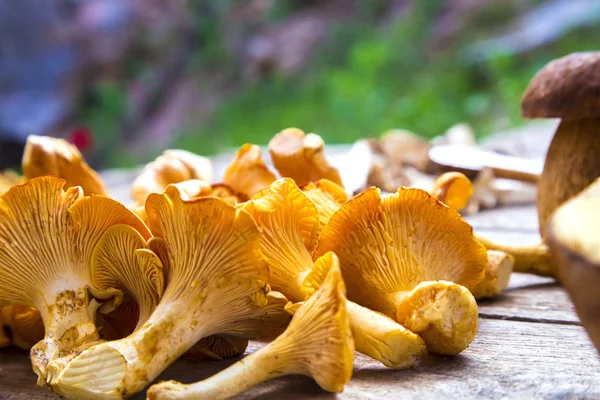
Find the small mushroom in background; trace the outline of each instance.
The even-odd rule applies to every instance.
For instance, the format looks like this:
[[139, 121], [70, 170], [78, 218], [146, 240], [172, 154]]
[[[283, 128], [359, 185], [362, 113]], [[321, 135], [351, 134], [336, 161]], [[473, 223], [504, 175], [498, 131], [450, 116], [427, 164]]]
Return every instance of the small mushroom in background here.
[[213, 170], [210, 160], [206, 158], [184, 150], [170, 149], [145, 166], [142, 172], [133, 182], [131, 186], [131, 196], [135, 201], [138, 206], [143, 206], [148, 196], [152, 193], [162, 193], [168, 185], [190, 180], [198, 180], [210, 185], [212, 180]]
[[551, 251], [553, 261], [560, 280], [568, 292], [580, 319], [596, 348], [600, 353], [600, 297], [597, 292], [600, 284], [600, 236], [597, 231], [600, 226], [600, 179], [597, 179], [594, 183], [579, 194], [561, 205], [551, 216], [546, 227], [546, 238]]
[[[275, 290], [280, 291], [292, 302], [302, 302], [320, 286], [319, 276], [325, 277], [332, 262], [337, 263], [337, 256], [334, 261], [324, 255], [313, 263], [311, 252], [314, 248], [320, 228], [319, 214], [314, 202], [296, 186], [292, 178], [282, 178], [248, 202], [243, 205], [242, 209], [251, 215], [261, 230], [261, 250], [270, 268], [269, 282]], [[351, 316], [351, 327], [355, 336], [356, 350], [376, 359], [391, 368], [407, 368], [414, 365], [414, 358], [426, 350], [420, 338], [395, 322], [368, 309], [349, 302], [348, 312]]]
[[225, 172], [223, 180], [224, 184], [228, 185], [232, 190], [243, 195], [247, 198], [250, 198], [258, 192], [269, 185], [277, 179], [275, 175], [264, 162], [262, 158], [262, 152], [259, 146], [252, 144], [244, 144], [237, 152], [235, 158], [230, 164]]
[[425, 139], [407, 130], [395, 129], [383, 133], [378, 141], [378, 148], [383, 155], [387, 158], [389, 163], [393, 165], [407, 165], [412, 166], [422, 171], [426, 171], [429, 164], [429, 158], [428, 153], [432, 145]]
[[473, 193], [473, 186], [468, 178], [463, 174], [459, 172], [449, 172], [441, 175], [435, 181], [433, 186], [429, 192], [432, 196], [445, 204], [449, 207], [458, 211], [464, 208], [467, 204]]
[[274, 165], [281, 177], [290, 177], [300, 186], [323, 179], [327, 179], [339, 185], [343, 185], [339, 171], [329, 163], [325, 156], [324, 149], [324, 143], [322, 139], [319, 135], [313, 133], [305, 134], [302, 130], [295, 128], [289, 128], [282, 131], [273, 137], [269, 143], [269, 152]]
[[[201, 339], [218, 334], [239, 336], [250, 339], [268, 338], [278, 335], [289, 324], [290, 317], [282, 307], [286, 301], [282, 295], [271, 292], [268, 285], [269, 271], [260, 251], [261, 236], [258, 227], [248, 214], [215, 197], [203, 197], [186, 200], [177, 186], [168, 186], [163, 194], [151, 193], [146, 203], [146, 211], [152, 232], [157, 239], [149, 247], [161, 260], [168, 259], [163, 265], [166, 283], [162, 298], [144, 325], [131, 335], [119, 340], [107, 342], [88, 348], [53, 375], [49, 383], [54, 391], [68, 398], [120, 398], [129, 397], [140, 391], [172, 363]], [[97, 370], [110, 367], [110, 373], [97, 374]]]
[[79, 150], [73, 145], [62, 139], [43, 136], [28, 135], [23, 157], [22, 166], [25, 180], [30, 180], [36, 177], [48, 175], [59, 177], [65, 180], [65, 189], [76, 186], [80, 186], [86, 196], [94, 194], [107, 195], [107, 191], [98, 174], [88, 166]]
[[476, 334], [478, 314], [476, 302], [468, 288], [475, 286], [483, 279], [488, 262], [486, 249], [474, 239], [471, 226], [462, 219], [457, 211], [445, 206], [421, 189], [400, 188], [397, 193], [381, 198], [379, 189], [371, 188], [345, 203], [331, 218], [320, 234], [313, 258], [317, 258], [332, 250], [338, 255], [347, 286], [349, 299], [361, 305], [383, 313], [401, 323], [409, 323], [406, 327], [421, 335], [431, 352], [451, 355], [459, 353], [468, 346]]
[[472, 126], [466, 123], [459, 123], [452, 126], [445, 132], [443, 136], [437, 137], [431, 140], [431, 143], [434, 145], [446, 144], [457, 145], [462, 145], [475, 146], [477, 143], [475, 134]]
[[[354, 345], [346, 305], [345, 288], [338, 265], [333, 264], [320, 288], [296, 311], [290, 324], [283, 334], [273, 341], [240, 361], [207, 379], [188, 385], [173, 381], [163, 382], [152, 386], [148, 392], [148, 399], [202, 398], [209, 399], [227, 399], [240, 394], [266, 380], [289, 374], [300, 374], [310, 376], [324, 389], [331, 392], [342, 392], [344, 385], [351, 379], [354, 357]], [[332, 256], [332, 262], [338, 261]]]
[[[31, 349], [31, 361], [40, 385], [45, 385], [48, 364], [55, 359], [77, 353], [100, 339], [93, 319], [98, 303], [90, 297], [87, 287], [92, 286], [90, 264], [94, 247], [103, 233], [113, 225], [122, 224], [130, 225], [146, 238], [150, 238], [150, 233], [142, 222], [124, 206], [113, 200], [102, 196], [84, 197], [80, 187], [72, 187], [63, 192], [64, 181], [54, 177], [48, 176], [33, 179], [22, 185], [16, 185], [0, 197], [0, 240], [3, 244], [0, 248], [0, 305], [27, 305], [40, 311], [45, 326], [45, 338]], [[111, 288], [104, 296], [117, 294], [119, 290]]]

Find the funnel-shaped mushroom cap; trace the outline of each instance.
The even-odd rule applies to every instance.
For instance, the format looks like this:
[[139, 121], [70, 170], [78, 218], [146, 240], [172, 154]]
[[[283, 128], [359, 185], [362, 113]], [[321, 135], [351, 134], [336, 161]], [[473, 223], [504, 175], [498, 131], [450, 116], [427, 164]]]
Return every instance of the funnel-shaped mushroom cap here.
[[[133, 301], [138, 308], [138, 317], [136, 329], [142, 326], [154, 310], [164, 291], [164, 277], [162, 272], [163, 266], [157, 255], [147, 248], [145, 239], [138, 231], [127, 225], [115, 225], [107, 230], [98, 243], [92, 254], [91, 271], [93, 286], [92, 290], [106, 291], [110, 288], [117, 288], [126, 294], [125, 302]], [[136, 313], [132, 313], [134, 317]]]
[[[169, 186], [163, 194], [151, 194], [146, 203], [146, 209], [153, 234], [160, 239], [149, 240], [148, 246], [161, 260], [165, 274], [165, 290], [160, 302], [145, 324], [128, 337], [94, 346], [83, 352], [63, 369], [53, 374], [50, 381], [53, 389], [64, 396], [80, 398], [85, 396], [115, 398], [128, 397], [142, 389], [174, 361], [202, 338], [217, 334], [241, 335], [264, 331], [275, 325], [269, 319], [289, 318], [281, 307], [284, 300], [272, 301], [267, 286], [268, 269], [260, 250], [260, 232], [252, 219], [246, 212], [236, 209], [219, 198], [205, 197], [184, 200], [185, 195], [177, 186]], [[99, 377], [94, 372], [98, 365], [107, 365], [107, 370]], [[279, 304], [280, 311], [272, 310], [274, 304]]]
[[209, 159], [183, 150], [166, 150], [162, 155], [158, 157], [152, 162], [146, 165], [142, 173], [133, 182], [131, 188], [131, 197], [140, 205], [144, 204], [149, 194], [154, 193], [162, 193], [168, 185], [189, 180], [199, 180], [208, 183], [212, 180], [212, 166]]
[[[0, 310], [0, 331], [3, 327], [10, 332], [10, 338], [7, 337], [8, 343], [3, 344], [0, 338], [0, 348], [9, 345], [11, 341], [13, 345], [24, 350], [28, 350], [38, 342], [44, 338], [44, 325], [40, 313], [35, 309], [28, 306], [21, 305], [19, 306], [6, 306]], [[0, 332], [0, 337], [3, 332]]]
[[349, 201], [336, 212], [322, 231], [313, 258], [333, 250], [338, 256], [347, 283], [349, 299], [369, 308], [382, 312], [392, 318], [397, 318], [397, 308], [402, 297], [422, 282], [434, 280], [446, 280], [470, 287], [476, 285], [483, 277], [487, 262], [487, 250], [474, 239], [471, 226], [466, 223], [455, 210], [451, 209], [421, 190], [401, 188], [397, 193], [381, 198], [378, 189], [372, 187]]
[[24, 182], [24, 178], [19, 175], [13, 171], [9, 170], [0, 171], [0, 195], [5, 192], [13, 186]]
[[585, 53], [573, 53], [561, 58], [552, 61], [538, 72], [531, 81], [524, 95], [521, 103], [522, 115], [526, 118], [563, 118], [572, 119], [595, 118], [600, 117], [600, 98], [598, 94], [600, 90], [600, 52], [589, 52]]
[[206, 380], [189, 385], [185, 385], [172, 381], [160, 383], [150, 388], [148, 392], [148, 399], [192, 398], [221, 399], [230, 398], [247, 390], [265, 380], [288, 374], [300, 374], [311, 376], [324, 389], [333, 392], [340, 392], [351, 377], [354, 357], [354, 345], [346, 309], [345, 287], [338, 267], [332, 267], [323, 284], [296, 312], [287, 330], [274, 341], [226, 369]]
[[262, 159], [262, 153], [259, 146], [251, 144], [245, 144], [237, 151], [236, 156], [225, 172], [223, 182], [236, 192], [240, 193], [249, 198], [253, 196], [262, 189], [268, 186], [277, 179], [275, 175], [267, 166]]
[[488, 298], [493, 297], [500, 293], [508, 286], [515, 262], [514, 256], [504, 252], [495, 250], [488, 250], [488, 265], [486, 269], [484, 278], [475, 286], [469, 289], [476, 299]]
[[377, 310], [375, 293], [384, 295], [411, 290], [423, 281], [446, 280], [469, 287], [478, 283], [483, 277], [487, 262], [486, 249], [474, 239], [472, 228], [458, 213], [419, 189], [400, 188], [397, 193], [381, 198], [378, 188], [370, 188], [348, 202], [334, 214], [321, 233], [313, 258], [318, 257], [329, 251], [334, 251], [339, 257], [343, 273], [347, 278], [349, 298]]
[[82, 188], [85, 195], [98, 194], [105, 195], [107, 192], [99, 176], [94, 170], [90, 168], [77, 148], [64, 140], [50, 137], [30, 135], [28, 137], [24, 152], [22, 165], [24, 176], [27, 180], [37, 177], [48, 175], [56, 176], [65, 180], [65, 188], [79, 186]]
[[232, 187], [224, 183], [218, 184], [212, 184], [210, 190], [211, 191], [207, 195], [221, 198], [227, 203], [231, 205], [236, 205], [243, 202], [247, 201], [249, 199], [244, 194], [234, 191]]
[[37, 373], [43, 378], [46, 363], [54, 358], [69, 354], [73, 349], [98, 339], [93, 320], [94, 314], [86, 288], [91, 285], [90, 266], [93, 249], [104, 232], [114, 224], [127, 224], [135, 228], [146, 238], [151, 237], [145, 225], [123, 205], [111, 199], [102, 196], [82, 197], [82, 188], [76, 187], [63, 191], [64, 180], [48, 176], [33, 179], [25, 184], [15, 186], [0, 197], [0, 305], [28, 305], [40, 310], [46, 332], [46, 338], [32, 349], [32, 362]]
[[319, 214], [320, 228], [324, 227], [327, 223], [332, 215], [349, 199], [343, 187], [342, 187], [333, 182], [326, 179], [322, 179], [316, 182], [311, 182], [302, 187], [302, 191], [315, 203]]
[[249, 343], [248, 339], [229, 335], [214, 335], [202, 339], [187, 352], [185, 353], [185, 357], [200, 360], [221, 360], [224, 358], [229, 358], [243, 355]]
[[283, 178], [276, 181], [250, 201], [243, 204], [242, 209], [250, 214], [256, 222], [261, 230], [261, 247], [262, 253], [270, 268], [270, 277], [269, 281], [274, 290], [281, 291], [290, 301], [302, 301], [305, 297], [299, 289], [304, 276], [312, 266], [311, 252], [316, 242], [319, 225], [318, 213], [315, 204], [296, 185], [291, 178]]
[[585, 190], [558, 208], [551, 218], [546, 229], [548, 243], [550, 247], [553, 264], [556, 265], [559, 279], [568, 291], [583, 325], [596, 347], [600, 352], [600, 324], [598, 320], [598, 310], [600, 310], [600, 296], [598, 296], [598, 286], [600, 282], [600, 242], [598, 232], [600, 224], [600, 179], [598, 179]]
[[399, 323], [422, 337], [426, 343], [429, 350], [433, 353], [447, 355], [455, 355], [465, 350], [475, 337], [478, 327], [478, 307], [475, 299], [469, 290], [462, 286], [451, 282], [443, 281], [421, 282], [417, 287], [399, 299], [396, 318]]
[[340, 175], [337, 169], [330, 165], [325, 156], [324, 151], [324, 143], [320, 136], [313, 133], [306, 134], [301, 130], [294, 128], [290, 128], [282, 131], [275, 136], [269, 143], [269, 151], [274, 165], [282, 177], [288, 177], [293, 178], [297, 185], [302, 186], [310, 182], [315, 182], [321, 179], [327, 179], [339, 185], [343, 185]]
[[451, 208], [457, 210], [463, 209], [468, 203], [473, 193], [473, 186], [470, 180], [463, 174], [459, 172], [448, 172], [439, 176], [436, 180], [433, 187], [430, 192], [431, 195]]

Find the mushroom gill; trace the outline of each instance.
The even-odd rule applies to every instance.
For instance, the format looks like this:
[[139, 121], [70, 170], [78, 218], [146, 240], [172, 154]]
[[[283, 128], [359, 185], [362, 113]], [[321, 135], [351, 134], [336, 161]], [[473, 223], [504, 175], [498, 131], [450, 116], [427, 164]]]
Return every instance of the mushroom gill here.
[[314, 202], [318, 210], [320, 226], [319, 230], [323, 228], [327, 223], [332, 215], [349, 199], [343, 187], [333, 182], [326, 179], [322, 179], [315, 182], [311, 182], [301, 187], [302, 191]]
[[342, 392], [344, 385], [351, 379], [354, 356], [354, 346], [346, 307], [345, 288], [338, 266], [334, 266], [329, 271], [322, 285], [296, 312], [289, 326], [282, 335], [259, 350], [206, 380], [187, 385], [172, 381], [159, 383], [151, 387], [148, 392], [148, 399], [196, 398], [201, 399], [227, 399], [242, 393], [264, 381], [288, 374], [300, 374], [310, 376], [324, 389], [331, 392]]
[[[347, 285], [349, 299], [374, 310], [379, 311], [400, 322], [404, 321], [408, 305], [439, 309], [438, 313], [426, 314], [431, 330], [439, 326], [439, 319], [452, 324], [441, 331], [423, 336], [430, 351], [445, 354], [456, 354], [464, 349], [474, 337], [477, 329], [477, 307], [471, 292], [454, 289], [453, 283], [472, 288], [482, 280], [487, 263], [487, 251], [473, 238], [472, 227], [463, 220], [458, 213], [419, 189], [400, 188], [397, 193], [381, 198], [379, 188], [370, 188], [349, 201], [333, 215], [320, 234], [313, 258], [317, 258], [332, 250], [338, 255]], [[464, 326], [467, 320], [471, 325], [472, 330], [464, 330], [465, 337], [450, 334]], [[426, 290], [422, 289], [427, 281], [448, 281], [444, 283], [431, 282], [426, 285], [435, 285]], [[452, 325], [459, 320], [461, 325]]]

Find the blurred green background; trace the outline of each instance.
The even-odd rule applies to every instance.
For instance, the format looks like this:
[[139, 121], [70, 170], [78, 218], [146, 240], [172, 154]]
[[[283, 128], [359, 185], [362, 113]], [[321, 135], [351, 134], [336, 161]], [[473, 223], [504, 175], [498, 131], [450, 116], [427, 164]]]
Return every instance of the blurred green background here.
[[85, 83], [74, 93], [67, 117], [48, 130], [58, 136], [65, 136], [77, 126], [84, 126], [93, 132], [93, 147], [86, 154], [96, 167], [123, 167], [149, 161], [167, 147], [177, 147], [208, 155], [250, 142], [265, 145], [276, 132], [291, 126], [320, 134], [327, 143], [350, 143], [362, 137], [375, 136], [391, 128], [404, 128], [426, 137], [438, 136], [455, 123], [468, 122], [479, 136], [521, 124], [519, 101], [531, 77], [548, 61], [575, 51], [598, 50], [600, 1], [468, 0], [373, 0], [367, 1], [333, 0], [314, 1], [286, 0], [215, 1], [191, 0], [160, 7], [162, 18], [138, 16], [133, 5], [128, 18], [142, 18], [123, 41], [128, 46], [110, 62], [87, 68]]

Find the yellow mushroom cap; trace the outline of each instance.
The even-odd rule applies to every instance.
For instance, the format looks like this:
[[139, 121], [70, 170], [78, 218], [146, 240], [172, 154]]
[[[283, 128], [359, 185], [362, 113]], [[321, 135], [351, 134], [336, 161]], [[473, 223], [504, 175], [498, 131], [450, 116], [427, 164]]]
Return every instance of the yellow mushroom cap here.
[[313, 133], [305, 134], [302, 130], [294, 128], [288, 128], [277, 134], [269, 143], [269, 151], [274, 165], [282, 177], [289, 177], [295, 180], [299, 186], [322, 179], [327, 179], [339, 185], [343, 185], [338, 170], [329, 164], [324, 153], [324, 143], [320, 136]]
[[65, 179], [65, 188], [77, 186], [81, 187], [85, 195], [97, 194], [106, 195], [107, 192], [100, 178], [96, 172], [88, 166], [79, 150], [73, 145], [64, 140], [50, 137], [30, 135], [27, 139], [23, 157], [22, 166], [25, 179], [30, 180], [36, 177], [50, 175]]
[[143, 205], [150, 193], [162, 193], [168, 185], [190, 180], [197, 180], [210, 184], [213, 172], [210, 160], [204, 157], [182, 150], [166, 150], [163, 154], [150, 163], [145, 166], [143, 171], [133, 182], [131, 188], [131, 195], [138, 205]]
[[349, 298], [367, 306], [374, 300], [373, 291], [379, 291], [386, 294], [409, 291], [423, 281], [446, 280], [469, 287], [477, 284], [483, 277], [487, 262], [487, 250], [474, 239], [472, 227], [454, 210], [446, 206], [421, 189], [400, 188], [397, 193], [381, 198], [379, 189], [370, 188], [347, 202], [332, 217], [321, 233], [312, 258], [318, 257], [329, 251], [334, 251], [340, 259], [342, 270], [347, 281]]
[[253, 196], [262, 189], [268, 186], [277, 179], [275, 174], [267, 167], [262, 158], [262, 153], [259, 146], [252, 144], [244, 144], [237, 152], [235, 158], [228, 167], [224, 175], [223, 182], [236, 192], [240, 193], [249, 198]]
[[302, 301], [305, 297], [299, 290], [303, 276], [312, 266], [311, 252], [316, 242], [319, 225], [318, 213], [315, 204], [296, 185], [291, 178], [283, 178], [276, 181], [258, 194], [250, 201], [242, 205], [242, 209], [250, 214], [261, 230], [261, 251], [270, 268], [270, 275], [269, 282], [275, 290], [279, 291], [292, 301]]
[[432, 196], [444, 203], [449, 207], [456, 210], [461, 210], [467, 205], [473, 193], [473, 186], [470, 180], [463, 174], [459, 172], [448, 172], [439, 176], [436, 180], [433, 187], [430, 192]]
[[315, 182], [310, 182], [302, 187], [302, 190], [315, 204], [319, 213], [320, 228], [324, 227], [329, 220], [329, 218], [349, 199], [343, 187], [333, 182], [326, 179], [322, 179]]

